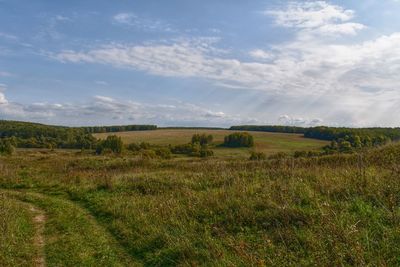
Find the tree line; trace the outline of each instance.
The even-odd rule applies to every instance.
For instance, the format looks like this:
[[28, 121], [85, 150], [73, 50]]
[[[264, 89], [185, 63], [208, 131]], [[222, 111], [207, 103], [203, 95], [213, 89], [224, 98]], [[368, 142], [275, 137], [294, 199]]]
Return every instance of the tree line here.
[[0, 139], [4, 142], [8, 142], [14, 146], [24, 148], [66, 148], [87, 149], [94, 148], [97, 140], [90, 134], [79, 128], [74, 128], [59, 126], [52, 126], [35, 123], [12, 121], [4, 121], [0, 121]]
[[96, 138], [92, 136], [92, 133], [105, 133], [110, 132], [133, 131], [156, 130], [158, 126], [152, 125], [134, 125], [112, 126], [79, 127], [70, 127], [46, 125], [37, 123], [14, 121], [0, 120], [0, 138], [3, 143], [8, 143], [15, 147], [24, 148], [62, 148], [85, 149], [95, 149], [97, 146], [97, 142]]
[[229, 130], [254, 131], [287, 133], [303, 134], [305, 138], [310, 138], [322, 140], [331, 141], [331, 144], [325, 148], [325, 152], [335, 151], [346, 152], [365, 147], [373, 147], [380, 146], [392, 141], [396, 141], [400, 140], [400, 128], [356, 128], [334, 127], [330, 127], [322, 126], [305, 128], [307, 127], [285, 126], [257, 126], [246, 125], [242, 126], [232, 126]]
[[228, 129], [230, 130], [239, 131], [255, 131], [266, 132], [287, 133], [292, 133], [303, 134], [306, 132], [307, 128], [302, 127], [290, 126], [283, 126], [267, 125], [263, 126], [251, 125], [243, 125], [241, 126], [232, 126]]
[[80, 129], [82, 129], [87, 133], [105, 133], [114, 132], [135, 131], [156, 130], [158, 126], [154, 125], [116, 125], [114, 126], [102, 126], [84, 127], [80, 127]]

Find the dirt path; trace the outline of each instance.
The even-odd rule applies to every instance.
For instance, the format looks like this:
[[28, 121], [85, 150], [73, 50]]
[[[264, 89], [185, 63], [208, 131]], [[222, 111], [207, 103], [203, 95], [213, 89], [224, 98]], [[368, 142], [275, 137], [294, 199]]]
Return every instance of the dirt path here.
[[44, 211], [30, 204], [29, 203], [30, 209], [34, 216], [33, 220], [35, 227], [35, 235], [33, 240], [34, 244], [38, 251], [38, 254], [34, 261], [35, 266], [38, 267], [45, 267], [46, 265], [44, 249], [45, 243], [43, 234], [46, 220], [46, 217]]
[[[7, 194], [27, 204], [27, 209], [31, 211], [35, 228], [35, 235], [33, 239], [33, 243], [38, 252], [34, 262], [33, 266], [40, 267], [48, 265], [55, 266], [142, 266], [141, 262], [131, 256], [124, 246], [119, 241], [89, 210], [77, 203], [65, 197], [57, 196], [50, 196], [35, 192], [26, 192], [9, 190]], [[45, 236], [45, 224], [47, 229]]]

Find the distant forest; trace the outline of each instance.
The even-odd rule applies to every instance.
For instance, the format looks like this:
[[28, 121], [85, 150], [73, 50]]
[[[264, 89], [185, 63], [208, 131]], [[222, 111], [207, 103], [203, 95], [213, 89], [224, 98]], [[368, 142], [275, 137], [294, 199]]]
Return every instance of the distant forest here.
[[90, 133], [102, 133], [115, 132], [134, 131], [154, 130], [156, 130], [158, 126], [154, 125], [117, 125], [115, 126], [103, 126], [85, 127], [81, 127], [85, 132]]
[[97, 140], [91, 133], [117, 132], [124, 131], [155, 130], [158, 126], [150, 125], [137, 125], [115, 126], [85, 127], [75, 127], [53, 126], [36, 123], [0, 120], [0, 135], [1, 143], [6, 144], [4, 143], [10, 144], [15, 147], [24, 148], [64, 148], [87, 149], [96, 148]]
[[306, 127], [286, 126], [255, 126], [246, 125], [242, 126], [232, 126], [230, 130], [271, 132], [284, 133], [292, 133], [303, 134], [305, 138], [310, 138], [331, 141], [331, 145], [325, 149], [338, 150], [344, 152], [357, 148], [379, 146], [392, 141], [396, 141], [400, 140], [400, 128], [356, 128], [334, 127], [327, 127], [323, 126], [304, 128]]

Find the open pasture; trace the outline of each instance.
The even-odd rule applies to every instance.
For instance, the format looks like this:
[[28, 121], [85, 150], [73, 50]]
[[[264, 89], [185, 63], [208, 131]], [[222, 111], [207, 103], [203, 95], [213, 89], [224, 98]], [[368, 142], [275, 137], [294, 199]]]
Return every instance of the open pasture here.
[[[231, 148], [215, 147], [214, 152], [217, 157], [248, 157], [250, 149], [256, 149], [256, 151], [263, 152], [269, 155], [280, 152], [291, 153], [300, 150], [317, 150], [328, 144], [328, 142], [314, 139], [305, 138], [300, 134], [273, 133], [265, 132], [249, 132], [254, 138], [255, 144], [255, 148]], [[193, 135], [199, 133], [204, 133], [213, 135], [214, 139], [213, 143], [216, 147], [223, 142], [225, 136], [226, 136], [234, 132], [233, 131], [227, 130], [192, 129], [158, 129], [160, 130], [144, 131], [138, 131], [111, 133], [105, 133], [95, 134], [95, 137], [103, 139], [110, 135], [114, 134], [122, 138], [124, 144], [144, 142], [157, 145], [175, 145], [189, 143]]]

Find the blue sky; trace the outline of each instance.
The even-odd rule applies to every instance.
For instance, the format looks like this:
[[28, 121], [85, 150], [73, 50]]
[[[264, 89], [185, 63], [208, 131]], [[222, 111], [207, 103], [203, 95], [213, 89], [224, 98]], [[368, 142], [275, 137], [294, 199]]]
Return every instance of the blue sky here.
[[0, 119], [26, 120], [53, 124], [76, 125], [127, 124], [149, 123], [164, 126], [225, 126], [241, 124], [278, 124], [308, 126], [318, 125], [347, 126], [400, 126], [400, 16], [400, 1], [393, 0], [339, 1], [243, 1], [234, 0], [204, 1], [179, 0], [161, 1], [100, 1], [0, 0]]

